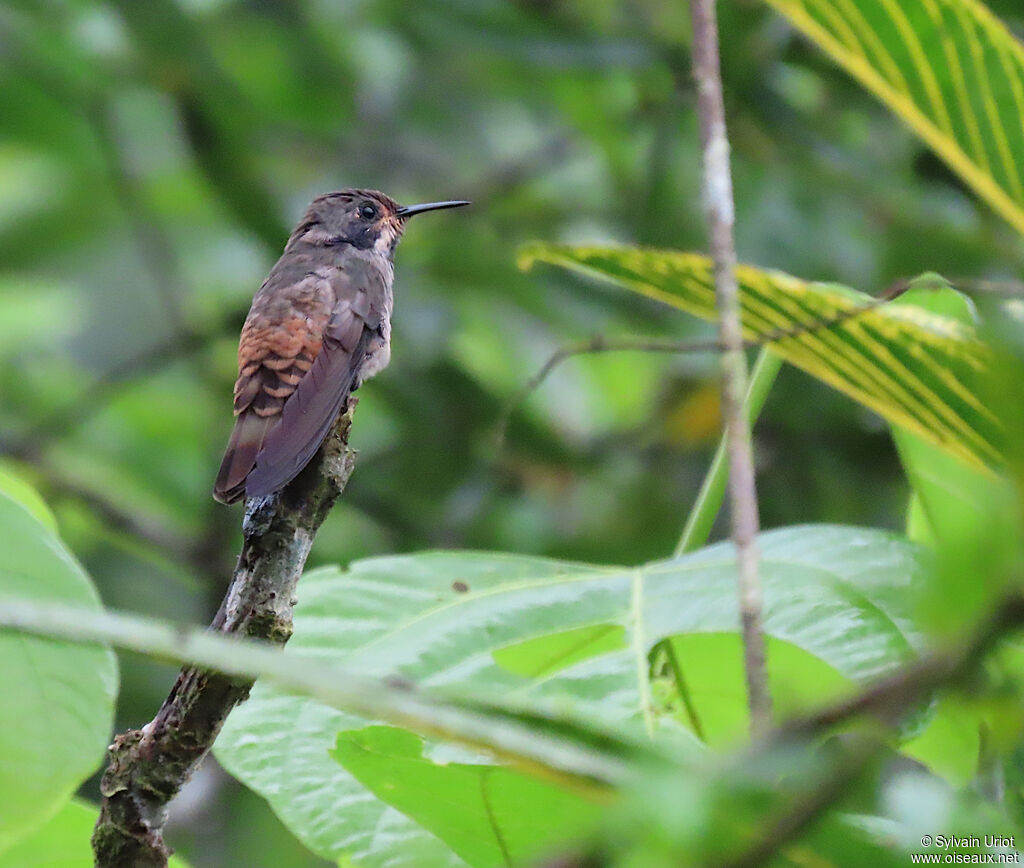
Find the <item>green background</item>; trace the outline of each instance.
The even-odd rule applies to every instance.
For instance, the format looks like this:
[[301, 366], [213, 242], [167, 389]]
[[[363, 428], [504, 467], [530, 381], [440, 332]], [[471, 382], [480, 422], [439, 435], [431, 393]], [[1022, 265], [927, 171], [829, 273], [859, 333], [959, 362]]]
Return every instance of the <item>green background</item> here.
[[[230, 396], [237, 334], [251, 297], [311, 197], [347, 185], [377, 187], [405, 202], [465, 196], [474, 208], [420, 218], [398, 251], [393, 364], [362, 390], [352, 439], [362, 454], [349, 488], [317, 539], [311, 564], [335, 564], [378, 553], [464, 546], [632, 565], [670, 553], [714, 447], [718, 423], [714, 358], [620, 355], [565, 363], [515, 414], [503, 450], [492, 436], [502, 406], [560, 343], [597, 334], [699, 335], [707, 328], [676, 312], [553, 269], [516, 270], [515, 251], [525, 241], [620, 242], [703, 249], [698, 147], [686, 6], [673, 0], [438, 0], [318, 3], [296, 0], [7, 1], [0, 13], [0, 414], [5, 460], [36, 483], [55, 512], [63, 537], [94, 579], [106, 605], [198, 623], [209, 621], [221, 597], [238, 543], [239, 510], [215, 505], [208, 493], [231, 425]], [[1020, 241], [884, 109], [760, 3], [720, 2], [724, 77], [733, 151], [740, 259], [873, 292], [927, 269], [970, 278], [1016, 276]], [[756, 432], [762, 516], [766, 528], [814, 520], [901, 529], [908, 495], [888, 431], [878, 418], [804, 374], [784, 368]], [[288, 836], [263, 802], [209, 763], [176, 806], [167, 838], [196, 866], [319, 864]], [[116, 728], [140, 725], [151, 717], [174, 677], [170, 668], [124, 656]], [[1018, 4], [988, 3], [1019, 35], [1024, 29]], [[81, 793], [95, 801], [95, 779]]]

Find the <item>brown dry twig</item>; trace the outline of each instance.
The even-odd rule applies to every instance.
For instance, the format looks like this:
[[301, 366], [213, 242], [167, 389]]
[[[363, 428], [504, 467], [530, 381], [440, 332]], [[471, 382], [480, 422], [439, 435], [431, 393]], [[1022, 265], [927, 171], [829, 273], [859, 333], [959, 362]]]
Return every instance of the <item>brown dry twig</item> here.
[[714, 268], [716, 302], [720, 338], [723, 345], [721, 361], [722, 379], [722, 410], [729, 462], [728, 486], [731, 504], [732, 536], [736, 551], [739, 577], [740, 617], [744, 651], [744, 662], [752, 735], [759, 736], [771, 726], [772, 702], [767, 679], [762, 609], [763, 599], [758, 572], [759, 555], [757, 541], [759, 521], [750, 427], [742, 408], [747, 379], [747, 366], [743, 348], [738, 285], [735, 271], [737, 260], [733, 230], [735, 214], [721, 77], [715, 0], [690, 0], [693, 29], [693, 61], [703, 158], [703, 201]]

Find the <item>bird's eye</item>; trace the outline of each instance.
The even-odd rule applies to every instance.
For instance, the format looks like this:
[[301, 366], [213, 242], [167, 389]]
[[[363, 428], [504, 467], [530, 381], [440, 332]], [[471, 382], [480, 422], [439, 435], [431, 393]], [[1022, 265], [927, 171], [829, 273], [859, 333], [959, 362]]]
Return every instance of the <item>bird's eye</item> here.
[[362, 217], [367, 220], [373, 219], [377, 214], [376, 208], [371, 205], [367, 204], [361, 207], [359, 212]]

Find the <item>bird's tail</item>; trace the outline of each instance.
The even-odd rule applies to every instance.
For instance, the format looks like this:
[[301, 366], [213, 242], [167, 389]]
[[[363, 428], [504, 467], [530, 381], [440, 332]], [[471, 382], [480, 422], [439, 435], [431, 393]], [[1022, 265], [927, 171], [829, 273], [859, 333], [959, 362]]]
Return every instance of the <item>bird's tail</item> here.
[[246, 411], [239, 415], [229, 441], [213, 490], [214, 499], [227, 504], [235, 502], [244, 496], [247, 477], [255, 466], [256, 457], [262, 447], [267, 434], [279, 419], [278, 415], [262, 417], [251, 411]]

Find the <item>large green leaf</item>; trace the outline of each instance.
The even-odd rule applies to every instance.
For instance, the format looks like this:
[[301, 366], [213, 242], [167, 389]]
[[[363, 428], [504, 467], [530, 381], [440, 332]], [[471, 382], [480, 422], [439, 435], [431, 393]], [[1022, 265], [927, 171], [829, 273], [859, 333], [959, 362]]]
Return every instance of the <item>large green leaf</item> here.
[[[442, 552], [358, 561], [347, 570], [321, 569], [304, 576], [295, 617], [295, 634], [285, 653], [334, 662], [350, 670], [424, 687], [454, 686], [481, 697], [498, 695], [542, 709], [562, 709], [631, 732], [641, 727], [682, 735], [674, 708], [663, 710], [653, 697], [648, 654], [665, 637], [737, 632], [734, 555], [730, 544], [719, 544], [685, 556], [632, 568], [601, 567], [511, 555]], [[462, 861], [404, 815], [378, 800], [339, 766], [325, 760], [341, 732], [364, 727], [368, 721], [257, 684], [249, 701], [235, 711], [216, 745], [217, 757], [233, 774], [265, 796], [284, 821], [309, 847], [333, 860], [348, 855], [359, 865], [451, 866]], [[915, 640], [908, 613], [922, 569], [917, 547], [880, 531], [824, 526], [809, 526], [768, 532], [761, 537], [766, 629], [770, 636], [813, 656], [844, 678], [860, 683], [912, 656]], [[427, 743], [423, 761], [444, 762], [451, 759], [450, 749]], [[779, 682], [806, 676], [807, 666], [777, 672]], [[689, 660], [678, 661], [685, 674]]]
[[57, 521], [52, 511], [34, 488], [18, 474], [0, 465], [0, 490], [10, 498], [20, 504], [54, 533], [58, 532]]
[[436, 763], [422, 756], [423, 740], [406, 730], [392, 727], [370, 727], [340, 734], [332, 756], [359, 782], [385, 802], [396, 807], [442, 839], [471, 866], [529, 865], [551, 839], [565, 840], [587, 830], [600, 817], [600, 806], [547, 782], [511, 769], [484, 762]]
[[[950, 635], [969, 628], [998, 595], [1008, 575], [1016, 573], [1013, 564], [1021, 560], [1019, 500], [1011, 481], [956, 461], [913, 432], [894, 426], [893, 435], [913, 493], [907, 533], [922, 541], [928, 541], [940, 549], [939, 568], [928, 589], [926, 621]], [[913, 289], [904, 300], [971, 327], [976, 314], [968, 298], [949, 288], [925, 293]]]
[[[750, 726], [747, 687], [743, 674], [743, 640], [737, 633], [692, 633], [673, 637], [662, 650], [665, 656], [654, 684], [654, 699], [700, 735], [712, 747], [736, 746], [749, 737]], [[817, 705], [821, 705], [849, 691], [852, 683], [820, 658], [788, 642], [769, 636], [766, 640], [767, 671], [775, 715], [786, 718]]]
[[[1019, 529], [1021, 525], [1018, 497], [1009, 478], [994, 476], [961, 463], [922, 438], [895, 425], [892, 433], [912, 491], [908, 516], [908, 535], [938, 549], [937, 568], [923, 595], [919, 623], [947, 635], [959, 633], [981, 618], [1009, 577], [1018, 575], [1022, 556]], [[903, 745], [903, 751], [955, 783], [964, 784], [976, 773], [980, 754], [980, 735], [988, 725], [986, 707], [946, 697], [938, 705], [931, 726], [919, 737]], [[913, 290], [902, 299], [970, 326], [975, 321], [975, 310], [967, 298], [951, 289], [925, 293]]]
[[[111, 650], [0, 632], [0, 834], [0, 852], [54, 814], [100, 763], [111, 729], [118, 678], [116, 661]], [[0, 593], [37, 601], [56, 602], [94, 611], [101, 607], [93, 584], [47, 524], [0, 489]]]
[[997, 18], [978, 0], [767, 0], [896, 113], [983, 198], [1014, 227], [1024, 233], [1024, 74], [1024, 48]]
[[[909, 304], [889, 303], [843, 319], [852, 310], [872, 303], [871, 297], [841, 285], [806, 282], [781, 272], [738, 266], [744, 335], [749, 340], [772, 340], [771, 349], [787, 361], [849, 395], [892, 422], [911, 430], [949, 453], [978, 467], [999, 463], [1000, 428], [996, 418], [979, 397], [976, 385], [990, 363], [990, 353], [968, 325]], [[537, 242], [524, 247], [519, 261], [524, 268], [539, 260], [608, 280], [708, 320], [716, 319], [711, 259], [698, 254], [627, 247], [578, 247]], [[776, 340], [777, 334], [803, 330], [800, 334]]]

